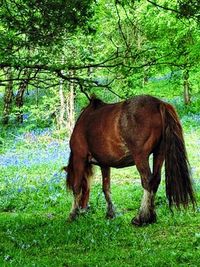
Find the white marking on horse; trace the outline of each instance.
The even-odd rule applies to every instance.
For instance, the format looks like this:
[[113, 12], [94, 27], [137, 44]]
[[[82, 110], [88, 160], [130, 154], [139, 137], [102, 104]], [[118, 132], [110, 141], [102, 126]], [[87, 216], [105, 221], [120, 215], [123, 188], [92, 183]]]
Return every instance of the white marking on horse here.
[[141, 204], [140, 211], [142, 214], [149, 215], [150, 211], [152, 207], [153, 193], [154, 192], [150, 192], [144, 189], [143, 197], [142, 200]]

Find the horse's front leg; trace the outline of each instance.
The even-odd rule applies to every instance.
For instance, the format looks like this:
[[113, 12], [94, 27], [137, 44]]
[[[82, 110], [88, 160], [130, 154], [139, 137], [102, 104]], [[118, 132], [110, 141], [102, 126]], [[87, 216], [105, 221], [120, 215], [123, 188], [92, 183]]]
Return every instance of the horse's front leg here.
[[90, 164], [86, 164], [84, 171], [83, 178], [82, 176], [81, 193], [81, 198], [79, 202], [79, 205], [81, 209], [81, 213], [84, 213], [88, 211], [89, 209], [89, 204], [88, 206], [90, 191], [90, 177], [92, 174], [92, 165]]
[[73, 196], [74, 194], [74, 199], [71, 211], [69, 216], [69, 220], [72, 221], [76, 219], [79, 215], [84, 214], [89, 210], [88, 205], [89, 196], [90, 190], [87, 183], [86, 185], [84, 181], [84, 185], [81, 186], [81, 189], [75, 190], [74, 189]]
[[146, 158], [137, 158], [139, 159], [135, 159], [136, 166], [140, 174], [141, 178], [142, 185], [144, 190], [142, 199], [141, 204], [138, 215], [134, 218], [133, 217], [132, 223], [139, 226], [156, 222], [156, 215], [154, 201], [154, 195], [155, 195], [151, 182], [153, 178], [152, 175], [149, 165], [148, 159]]
[[115, 217], [115, 210], [111, 199], [110, 184], [110, 168], [108, 167], [101, 167], [102, 176], [103, 180], [103, 190], [107, 204], [107, 210], [106, 217], [111, 219]]
[[69, 178], [71, 179], [73, 195], [74, 199], [72, 204], [72, 208], [70, 213], [69, 216], [69, 220], [71, 221], [75, 220], [78, 215], [79, 215], [81, 206], [82, 198], [82, 187], [84, 172], [85, 166], [85, 162], [83, 158], [81, 157], [74, 156], [72, 160], [72, 171], [70, 172], [70, 176]]
[[92, 174], [92, 165], [86, 162], [86, 158], [77, 155], [73, 157], [73, 166], [71, 175], [72, 183], [73, 184], [72, 188], [74, 199], [72, 207], [72, 209], [69, 216], [69, 220], [74, 220], [80, 214], [84, 214], [87, 210], [88, 212], [88, 205], [90, 190], [90, 177]]

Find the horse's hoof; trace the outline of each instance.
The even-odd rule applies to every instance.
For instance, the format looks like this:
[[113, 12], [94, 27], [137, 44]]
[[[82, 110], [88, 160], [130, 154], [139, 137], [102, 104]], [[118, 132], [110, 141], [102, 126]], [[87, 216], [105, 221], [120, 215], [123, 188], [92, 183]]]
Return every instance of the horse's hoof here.
[[109, 207], [106, 214], [106, 218], [109, 219], [114, 219], [116, 216], [115, 210], [112, 206], [112, 208], [109, 209]]
[[81, 208], [79, 211], [79, 215], [85, 215], [89, 212], [89, 208], [87, 207], [85, 208]]
[[76, 220], [79, 214], [79, 212], [77, 209], [76, 211], [72, 211], [69, 215], [68, 219], [67, 217], [67, 222], [72, 222]]
[[116, 215], [114, 211], [112, 212], [108, 212], [106, 215], [106, 219], [113, 219], [117, 216]]
[[76, 220], [76, 216], [73, 216], [70, 214], [67, 219], [66, 221], [67, 223], [71, 223]]
[[139, 218], [137, 217], [136, 217], [132, 219], [131, 223], [136, 226], [142, 226], [143, 224]]
[[144, 226], [150, 224], [152, 224], [156, 222], [156, 214], [154, 213], [152, 214], [147, 218], [143, 218], [142, 216], [138, 216], [132, 219], [131, 223], [136, 226]]

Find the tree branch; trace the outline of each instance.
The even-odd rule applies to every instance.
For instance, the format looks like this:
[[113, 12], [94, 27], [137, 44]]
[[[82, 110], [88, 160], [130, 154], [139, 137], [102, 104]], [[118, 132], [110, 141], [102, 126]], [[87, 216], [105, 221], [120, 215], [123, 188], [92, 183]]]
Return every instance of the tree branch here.
[[153, 1], [149, 0], [146, 1], [148, 2], [155, 6], [163, 9], [169, 11], [171, 11], [180, 15], [181, 15], [181, 14], [178, 10], [163, 6], [162, 6], [158, 4]]
[[121, 19], [117, 5], [116, 1], [115, 3], [115, 6], [118, 19], [118, 24], [119, 30], [121, 34], [127, 48], [129, 48], [129, 46], [123, 31], [121, 23]]

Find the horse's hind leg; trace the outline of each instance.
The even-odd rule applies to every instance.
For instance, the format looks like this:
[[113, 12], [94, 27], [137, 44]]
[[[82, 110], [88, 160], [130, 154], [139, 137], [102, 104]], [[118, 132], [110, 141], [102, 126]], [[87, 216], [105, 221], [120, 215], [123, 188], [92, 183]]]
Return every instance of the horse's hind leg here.
[[141, 204], [139, 215], [135, 218], [133, 219], [132, 223], [138, 225], [146, 224], [155, 222], [156, 220], [156, 215], [154, 202], [155, 196], [161, 180], [161, 170], [163, 163], [164, 159], [164, 155], [162, 149], [162, 147], [158, 147], [160, 148], [156, 150], [153, 155], [153, 174], [151, 174], [151, 170], [150, 169], [148, 160], [140, 161], [139, 166], [137, 164], [137, 167], [141, 175], [143, 188], [144, 188], [144, 193], [143, 198]]
[[139, 226], [146, 224], [153, 223], [156, 221], [156, 216], [154, 204], [154, 194], [153, 189], [151, 185], [152, 175], [149, 164], [148, 159], [148, 157], [136, 157], [134, 158], [136, 166], [140, 174], [141, 178], [142, 185], [144, 189], [143, 197], [141, 203], [140, 209], [138, 214], [134, 219], [133, 217], [132, 223]]
[[106, 217], [111, 219], [115, 217], [115, 212], [113, 204], [111, 199], [110, 184], [110, 168], [108, 167], [101, 167], [102, 176], [103, 180], [103, 190], [107, 204], [107, 212]]

